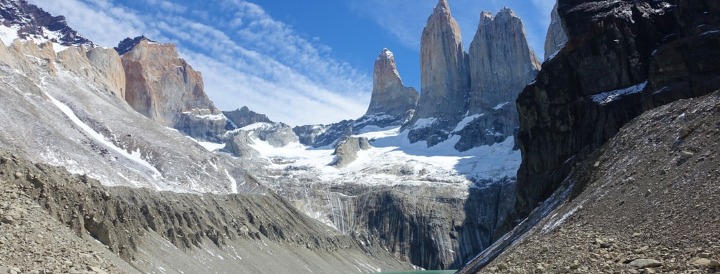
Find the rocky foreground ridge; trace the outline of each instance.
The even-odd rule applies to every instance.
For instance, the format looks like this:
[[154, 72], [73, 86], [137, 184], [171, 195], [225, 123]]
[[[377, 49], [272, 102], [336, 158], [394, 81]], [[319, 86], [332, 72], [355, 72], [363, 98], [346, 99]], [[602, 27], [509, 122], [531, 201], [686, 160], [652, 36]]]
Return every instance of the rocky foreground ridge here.
[[[720, 56], [720, 6], [714, 1], [640, 1], [628, 2], [559, 0], [557, 10], [569, 40], [555, 56], [544, 63], [536, 81], [527, 86], [517, 100], [521, 124], [518, 140], [524, 156], [518, 174], [516, 216], [519, 225], [471, 262], [461, 273], [477, 271], [505, 249], [510, 248], [489, 271], [526, 273], [531, 271], [570, 272], [684, 272], [699, 268], [705, 272], [716, 257], [716, 222], [711, 219], [692, 218], [694, 207], [712, 212], [717, 210], [718, 203], [704, 203], [700, 195], [715, 195], [716, 181], [714, 167], [710, 145], [715, 144], [717, 94], [686, 101], [677, 100], [702, 96], [720, 89], [720, 67], [714, 57]], [[507, 258], [517, 258], [530, 256], [529, 263], [509, 269]]]
[[[536, 213], [546, 216], [531, 228], [521, 224], [517, 230], [529, 230], [501, 255], [478, 273], [717, 273], [720, 269], [720, 232], [718, 225], [720, 213], [718, 180], [720, 174], [717, 144], [720, 140], [720, 91], [702, 97], [682, 100], [647, 111], [624, 126], [615, 137], [574, 167], [559, 189]], [[468, 270], [459, 273], [475, 273]]]

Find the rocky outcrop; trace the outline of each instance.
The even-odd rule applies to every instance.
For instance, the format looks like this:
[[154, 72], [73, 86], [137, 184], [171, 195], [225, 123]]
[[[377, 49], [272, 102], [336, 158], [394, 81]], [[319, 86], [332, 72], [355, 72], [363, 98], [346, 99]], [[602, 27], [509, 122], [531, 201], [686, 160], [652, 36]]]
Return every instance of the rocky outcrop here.
[[223, 113], [227, 118], [229, 123], [231, 123], [232, 128], [241, 128], [252, 124], [259, 123], [274, 123], [266, 115], [257, 113], [251, 110], [247, 106], [243, 106], [242, 108], [231, 111], [223, 111]]
[[[528, 45], [523, 24], [511, 9], [504, 8], [494, 16], [486, 11], [482, 13], [479, 27], [470, 46], [469, 52], [471, 87], [468, 99], [468, 112], [472, 114], [481, 113], [503, 103], [512, 102], [527, 84], [534, 80], [540, 68], [540, 64], [535, 55]], [[505, 132], [505, 136], [510, 136], [513, 132]]]
[[373, 89], [370, 104], [365, 116], [380, 116], [375, 119], [381, 119], [381, 116], [390, 116], [384, 119], [393, 119], [396, 125], [401, 125], [411, 117], [419, 99], [419, 96], [416, 90], [410, 87], [405, 87], [397, 70], [393, 53], [387, 49], [383, 49], [376, 61], [374, 66]]
[[254, 142], [250, 138], [248, 132], [244, 131], [240, 131], [233, 134], [231, 137], [227, 138], [226, 144], [223, 150], [229, 153], [236, 157], [247, 159], [253, 158], [257, 156], [258, 152], [250, 146]]
[[[201, 74], [193, 69], [189, 64], [179, 57], [177, 50], [173, 44], [161, 44], [145, 39], [139, 39], [132, 49], [122, 54], [122, 60], [126, 75], [126, 92], [125, 99], [134, 109], [147, 117], [164, 125], [175, 128], [187, 134], [197, 134], [193, 127], [208, 123], [208, 128], [201, 130], [200, 133], [211, 132], [217, 129], [224, 130], [227, 120], [215, 106], [205, 93]], [[215, 132], [211, 134], [190, 135], [194, 137], [213, 140], [212, 136], [219, 136], [223, 132]], [[199, 119], [206, 121], [200, 123], [195, 121]], [[129, 45], [123, 45], [126, 49]]]
[[548, 60], [564, 46], [568, 39], [564, 29], [563, 30], [562, 22], [557, 9], [557, 3], [556, 3], [551, 13], [551, 20], [546, 37], [544, 49], [544, 59]]
[[74, 30], [68, 26], [63, 16], [53, 16], [36, 6], [28, 3], [26, 0], [0, 0], [0, 22], [3, 26], [13, 28], [14, 33], [9, 34], [25, 40], [49, 41], [64, 46], [84, 46], [93, 47], [94, 44], [86, 38], [81, 36]]
[[[421, 94], [416, 112], [411, 123], [412, 125], [419, 120], [432, 118], [437, 119], [444, 124], [450, 124], [457, 123], [463, 114], [466, 96], [470, 86], [470, 82], [467, 53], [464, 52], [459, 26], [451, 15], [450, 9], [446, 0], [440, 0], [428, 20], [421, 37]], [[441, 132], [435, 132], [432, 134], [441, 134]]]
[[336, 167], [341, 168], [345, 167], [354, 161], [357, 157], [357, 153], [362, 150], [368, 150], [371, 146], [368, 139], [364, 137], [345, 137], [339, 141], [336, 147], [334, 152], [335, 158], [330, 165]]
[[517, 101], [521, 124], [518, 138], [523, 157], [518, 176], [518, 208], [520, 217], [525, 216], [539, 203], [551, 195], [569, 173], [573, 165], [616, 134], [621, 127], [644, 111], [678, 99], [694, 97], [716, 90], [720, 85], [720, 67], [716, 61], [720, 54], [720, 17], [720, 4], [711, 0], [673, 1], [587, 1], [559, 0], [558, 11], [570, 39], [556, 57], [544, 63], [536, 82], [529, 85], [521, 94]]
[[309, 125], [296, 127], [292, 129], [298, 137], [301, 143], [309, 146], [318, 147], [334, 146], [340, 139], [353, 134], [356, 124], [356, 120], [345, 120], [329, 125]]

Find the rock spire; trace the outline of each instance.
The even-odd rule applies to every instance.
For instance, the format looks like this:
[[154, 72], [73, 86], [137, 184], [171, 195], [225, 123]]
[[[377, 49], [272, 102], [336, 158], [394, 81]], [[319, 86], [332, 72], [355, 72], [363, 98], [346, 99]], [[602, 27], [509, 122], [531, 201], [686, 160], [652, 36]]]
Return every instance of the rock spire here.
[[494, 16], [488, 12], [482, 12], [478, 29], [470, 46], [469, 56], [471, 87], [469, 98], [468, 113], [481, 113], [500, 104], [513, 101], [526, 85], [533, 80], [540, 69], [540, 64], [535, 55], [528, 45], [522, 20], [511, 10], [505, 7]]
[[373, 88], [371, 100], [366, 116], [371, 115], [379, 115], [386, 114], [394, 117], [401, 116], [407, 116], [416, 106], [419, 99], [419, 94], [414, 88], [404, 86], [397, 69], [393, 53], [387, 49], [383, 49], [376, 60], [374, 65]]

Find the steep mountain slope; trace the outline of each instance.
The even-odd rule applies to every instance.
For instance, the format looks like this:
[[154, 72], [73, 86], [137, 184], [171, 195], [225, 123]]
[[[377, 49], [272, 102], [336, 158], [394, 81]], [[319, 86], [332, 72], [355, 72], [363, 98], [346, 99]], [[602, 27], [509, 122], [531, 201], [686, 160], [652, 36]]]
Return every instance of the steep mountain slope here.
[[[149, 189], [108, 187], [84, 175], [72, 175], [61, 168], [32, 163], [16, 155], [0, 151], [0, 187], [4, 189], [0, 198], [0, 236], [3, 256], [0, 261], [5, 266], [27, 272], [36, 269], [42, 271], [75, 269], [79, 270], [121, 272], [177, 272], [290, 273], [301, 271], [320, 273], [351, 273], [410, 268], [391, 257], [388, 252], [372, 246], [360, 246], [356, 241], [304, 216], [272, 193], [225, 195], [200, 195], [153, 191]], [[12, 233], [21, 226], [38, 230], [43, 234]], [[38, 250], [34, 243], [54, 244]], [[39, 257], [35, 262], [26, 259]], [[21, 244], [29, 240], [34, 244]]]
[[[0, 162], [0, 181], [12, 194], [1, 196], [3, 225], [15, 225], [53, 217], [77, 233], [74, 239], [62, 231], [62, 243], [68, 243], [66, 248], [96, 240], [128, 263], [122, 265], [116, 256], [108, 253], [98, 253], [95, 259], [82, 257], [93, 253], [93, 247], [83, 248], [76, 253], [60, 256], [48, 254], [42, 260], [72, 259], [69, 267], [116, 271], [117, 267], [149, 273], [160, 269], [196, 272], [210, 271], [255, 273], [259, 271], [288, 272], [304, 269], [325, 273], [362, 272], [383, 269], [408, 269], [409, 265], [399, 262], [377, 245], [364, 245], [305, 216], [264, 186], [262, 169], [224, 154], [210, 152], [191, 139], [136, 112], [115, 94], [117, 88], [102, 79], [86, 79], [87, 75], [100, 75], [106, 64], [87, 59], [98, 54], [108, 54], [102, 60], [120, 60], [112, 49], [92, 53], [90, 49], [70, 47], [56, 55], [50, 43], [38, 46], [31, 42], [16, 41], [11, 47], [0, 46], [0, 99], [5, 103], [0, 112], [4, 122], [0, 127], [0, 145], [14, 155], [3, 153]], [[8, 264], [28, 272], [41, 264], [16, 259], [18, 252], [32, 252], [14, 245], [7, 252]], [[33, 200], [45, 210], [24, 218], [15, 204], [20, 194], [24, 201]], [[23, 243], [22, 234], [2, 234], [5, 243]], [[267, 265], [276, 256], [281, 256], [289, 261]], [[61, 265], [49, 261], [46, 269], [64, 269]], [[36, 224], [53, 227], [54, 220]], [[258, 176], [247, 173], [247, 169], [258, 170]]]
[[714, 273], [720, 270], [720, 230], [718, 226], [720, 211], [720, 187], [720, 159], [717, 145], [720, 141], [720, 91], [703, 97], [678, 101], [646, 112], [623, 127], [614, 138], [585, 160], [578, 164], [552, 199], [561, 204], [481, 273], [530, 273], [534, 271], [546, 272], [629, 273], [641, 272], [680, 273]]
[[[486, 264], [505, 249], [528, 237], [526, 232], [541, 233], [539, 223], [544, 224], [542, 234], [553, 229], [553, 223], [561, 223], [571, 215], [586, 212], [576, 218], [586, 221], [576, 224], [583, 228], [604, 230], [597, 237], [613, 237], [614, 232], [626, 238], [617, 244], [623, 254], [630, 255], [627, 242], [638, 243], [628, 237], [632, 229], [659, 233], [659, 238], [641, 238], [649, 243], [661, 245], [657, 250], [647, 251], [649, 247], [634, 247], [633, 251], [657, 255], [659, 251], [668, 258], [667, 265], [683, 267], [692, 251], [670, 249], [673, 242], [689, 239], [684, 235], [673, 235], [658, 230], [658, 226], [689, 234], [717, 231], [716, 224], [706, 220], [682, 219], [693, 225], [707, 225], [709, 230], [666, 219], [648, 219], [648, 213], [681, 218], [674, 213], [696, 210], [680, 203], [684, 199], [694, 201], [694, 189], [682, 194], [683, 182], [694, 183], [712, 195], [715, 178], [705, 173], [707, 156], [695, 149], [681, 149], [697, 123], [714, 122], [717, 97], [675, 103], [661, 108], [655, 108], [683, 98], [697, 97], [720, 89], [720, 68], [716, 60], [720, 53], [720, 5], [715, 1], [640, 1], [628, 2], [559, 0], [558, 11], [568, 32], [569, 41], [555, 57], [545, 62], [536, 82], [531, 83], [521, 94], [517, 101], [521, 124], [519, 142], [523, 155], [522, 165], [518, 173], [516, 220], [523, 222], [475, 259], [462, 273], [476, 270]], [[580, 245], [563, 246], [558, 253], [548, 252], [558, 242], [547, 242], [549, 249], [520, 251], [536, 255], [542, 252], [559, 256], [553, 264], [557, 268], [568, 259], [592, 256], [591, 262], [610, 260], [602, 252]], [[561, 230], [557, 239], [566, 239], [573, 243], [592, 236], [576, 229], [572, 231]], [[682, 126], [676, 135], [666, 129], [682, 123], [687, 119], [699, 119]], [[705, 128], [705, 135], [699, 135], [711, 144], [716, 143], [711, 129]], [[620, 129], [644, 112], [649, 112], [631, 124], [618, 136]], [[702, 154], [692, 165], [684, 163], [698, 153]], [[583, 265], [573, 263], [568, 271], [582, 269]], [[600, 239], [594, 243], [609, 248], [606, 240]], [[639, 257], [617, 259], [629, 264]], [[708, 210], [716, 210], [716, 203], [706, 204]], [[507, 271], [506, 266], [498, 265], [497, 271]], [[659, 190], [657, 202], [650, 198]], [[646, 221], [633, 224], [633, 217]], [[586, 184], [595, 186], [582, 192]], [[671, 181], [662, 181], [668, 173]], [[566, 207], [569, 198], [574, 207]], [[520, 271], [530, 271], [525, 264]], [[575, 248], [576, 254], [571, 254], [568, 249]], [[561, 212], [550, 213], [560, 206]], [[672, 140], [669, 146], [661, 140]], [[578, 200], [578, 195], [591, 199]]]
[[540, 202], [551, 195], [578, 160], [616, 134], [620, 127], [646, 110], [682, 98], [688, 98], [705, 94], [714, 90], [720, 85], [720, 67], [716, 61], [720, 53], [720, 19], [717, 15], [720, 8], [715, 1], [647, 1], [625, 2], [595, 1], [561, 1], [557, 8], [570, 38], [565, 47], [552, 59], [544, 63], [537, 80], [523, 91], [517, 101], [521, 124], [518, 139], [523, 155], [523, 162], [518, 173], [518, 205], [520, 216], [525, 216]]

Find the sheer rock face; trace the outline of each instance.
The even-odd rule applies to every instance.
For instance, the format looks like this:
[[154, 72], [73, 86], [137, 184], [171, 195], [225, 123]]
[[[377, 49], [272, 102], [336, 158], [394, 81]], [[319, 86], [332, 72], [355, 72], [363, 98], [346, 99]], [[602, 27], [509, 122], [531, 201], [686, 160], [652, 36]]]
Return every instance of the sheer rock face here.
[[539, 71], [540, 65], [535, 55], [528, 46], [522, 21], [509, 9], [503, 9], [495, 17], [491, 13], [483, 12], [481, 16], [480, 25], [471, 44], [469, 53], [470, 63], [471, 89], [469, 97], [469, 105], [468, 110], [469, 114], [481, 113], [502, 103], [513, 101], [526, 85], [532, 81]]
[[568, 39], [562, 24], [559, 14], [557, 10], [557, 3], [556, 3], [551, 13], [551, 20], [546, 37], [544, 49], [544, 59], [546, 60], [553, 56], [552, 55], [556, 53], [564, 46]]
[[63, 65], [69, 70], [81, 75], [85, 76], [117, 97], [124, 101], [126, 80], [125, 73], [120, 56], [112, 49], [98, 48], [71, 47], [58, 53], [58, 59], [62, 61]]
[[[213, 140], [221, 132], [211, 132], [215, 130], [223, 131], [227, 120], [208, 97], [205, 92], [201, 74], [193, 69], [187, 62], [179, 57], [175, 46], [171, 44], [160, 44], [144, 39], [140, 39], [131, 49], [121, 56], [126, 75], [126, 88], [125, 99], [134, 109], [149, 118], [167, 126], [173, 127], [194, 137]], [[196, 130], [196, 126], [207, 127], [207, 130]]]
[[453, 121], [458, 120], [463, 113], [465, 98], [470, 85], [467, 54], [463, 50], [461, 34], [458, 24], [451, 15], [450, 9], [446, 0], [440, 0], [433, 13], [429, 18], [422, 34], [421, 41], [421, 94], [418, 106], [413, 122], [423, 118], [432, 118], [447, 119]]
[[370, 105], [365, 116], [376, 115], [387, 115], [393, 118], [400, 118], [400, 123], [405, 122], [417, 105], [419, 98], [418, 92], [413, 88], [404, 86], [397, 69], [393, 53], [387, 49], [384, 48], [376, 60], [374, 68], [373, 89]]
[[558, 11], [569, 37], [569, 41], [556, 57], [544, 63], [536, 82], [526, 87], [517, 100], [520, 122], [518, 139], [523, 159], [518, 175], [518, 207], [520, 216], [525, 216], [540, 202], [549, 197], [567, 175], [574, 164], [617, 133], [620, 127], [646, 110], [680, 99], [699, 96], [720, 88], [720, 67], [717, 62], [720, 57], [720, 19], [720, 3], [712, 0], [670, 1], [598, 1], [559, 0]]

